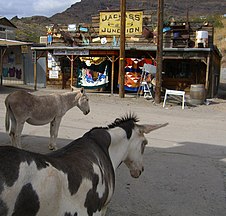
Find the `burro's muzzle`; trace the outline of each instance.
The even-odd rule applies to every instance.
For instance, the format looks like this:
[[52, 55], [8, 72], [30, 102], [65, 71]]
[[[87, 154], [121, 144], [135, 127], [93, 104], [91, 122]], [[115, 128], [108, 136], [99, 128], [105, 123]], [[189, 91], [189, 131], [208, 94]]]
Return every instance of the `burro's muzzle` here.
[[138, 170], [130, 170], [130, 173], [133, 178], [138, 178], [144, 170], [143, 166], [141, 170], [137, 169]]
[[83, 114], [86, 115], [90, 112], [90, 109], [83, 111]]
[[129, 169], [130, 171], [130, 175], [134, 178], [138, 178], [144, 170], [144, 167], [142, 163], [143, 162], [135, 163], [134, 162], [129, 160], [126, 160], [124, 161], [126, 165]]

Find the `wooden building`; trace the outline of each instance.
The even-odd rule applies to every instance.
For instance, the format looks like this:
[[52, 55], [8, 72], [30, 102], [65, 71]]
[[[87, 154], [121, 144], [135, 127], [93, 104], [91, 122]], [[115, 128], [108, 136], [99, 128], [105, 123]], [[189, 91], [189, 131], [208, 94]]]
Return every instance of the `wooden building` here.
[[30, 43], [15, 40], [15, 32], [17, 27], [6, 18], [4, 17], [0, 17], [0, 83], [1, 85], [6, 84], [23, 84], [25, 81], [25, 76], [26, 78], [29, 74], [26, 75], [25, 71], [29, 73], [30, 71], [28, 68], [30, 65], [32, 70], [32, 65], [29, 64], [29, 52], [31, 53], [30, 48], [32, 44]]
[[[78, 67], [85, 58], [87, 63], [94, 58], [99, 57], [111, 62], [108, 83], [112, 93], [117, 91], [118, 77], [119, 40], [120, 32], [118, 22], [118, 11], [102, 11], [99, 15], [92, 18], [92, 24], [87, 24], [55, 25], [48, 26], [47, 35], [41, 38], [42, 46], [31, 47], [35, 57], [35, 62], [42, 56], [46, 57], [46, 65], [47, 85], [59, 85], [63, 88], [72, 85], [78, 85]], [[163, 64], [162, 85], [163, 89], [169, 89], [184, 90], [189, 94], [191, 84], [204, 84], [208, 98], [216, 95], [218, 90], [220, 75], [221, 54], [213, 43], [214, 33], [213, 27], [208, 23], [199, 23], [179, 22], [181, 23], [174, 22], [164, 26], [163, 55]], [[133, 11], [127, 11], [126, 28], [126, 42], [125, 46], [126, 52], [126, 58], [139, 59], [151, 59], [154, 66], [157, 51], [156, 42], [156, 26], [152, 21], [152, 17], [150, 11], [143, 11], [135, 10]], [[37, 75], [34, 75], [34, 82], [36, 87], [37, 79]], [[39, 72], [34, 68], [35, 74]]]

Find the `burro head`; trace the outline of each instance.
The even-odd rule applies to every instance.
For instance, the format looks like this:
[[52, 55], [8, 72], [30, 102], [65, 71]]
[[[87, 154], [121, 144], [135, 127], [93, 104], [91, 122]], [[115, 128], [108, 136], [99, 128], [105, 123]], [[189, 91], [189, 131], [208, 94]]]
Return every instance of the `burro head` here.
[[[86, 93], [85, 94], [85, 89], [82, 87], [79, 92], [76, 96], [77, 100], [77, 104], [78, 108], [82, 111], [84, 115], [86, 115], [90, 112], [89, 99]], [[73, 91], [76, 89], [72, 86], [71, 86]]]
[[79, 109], [83, 112], [84, 115], [86, 115], [90, 112], [89, 99], [86, 93], [85, 92], [84, 88], [81, 88], [80, 92], [81, 96], [79, 99], [78, 104]]
[[129, 169], [130, 171], [131, 176], [135, 178], [138, 178], [144, 170], [143, 160], [143, 156], [145, 148], [145, 147], [148, 143], [148, 142], [144, 135], [149, 133], [152, 131], [165, 126], [169, 124], [167, 123], [163, 124], [158, 124], [150, 125], [144, 124], [146, 125], [141, 125], [135, 124], [135, 126], [132, 135], [130, 139], [130, 143], [124, 162]]

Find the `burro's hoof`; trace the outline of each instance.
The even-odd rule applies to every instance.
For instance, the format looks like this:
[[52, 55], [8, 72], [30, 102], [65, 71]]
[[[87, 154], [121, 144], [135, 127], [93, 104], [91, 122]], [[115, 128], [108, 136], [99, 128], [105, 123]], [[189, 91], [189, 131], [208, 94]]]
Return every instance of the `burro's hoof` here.
[[50, 151], [51, 149], [53, 151], [58, 149], [54, 146], [50, 145], [48, 146]]

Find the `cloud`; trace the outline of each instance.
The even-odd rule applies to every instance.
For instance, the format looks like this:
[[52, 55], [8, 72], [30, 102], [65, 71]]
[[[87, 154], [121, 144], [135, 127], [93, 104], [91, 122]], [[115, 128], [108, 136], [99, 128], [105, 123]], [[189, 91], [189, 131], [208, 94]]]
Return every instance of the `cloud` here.
[[53, 15], [64, 11], [71, 6], [71, 5], [77, 3], [75, 2], [80, 2], [80, 0], [66, 0], [68, 1], [60, 0], [35, 0], [37, 1], [31, 0], [25, 0], [21, 1], [15, 0], [1, 0], [0, 3], [0, 16], [2, 16], [6, 17], [10, 19], [15, 16], [18, 16], [19, 18], [24, 17], [28, 17], [37, 15], [46, 16], [48, 17]]
[[73, 4], [79, 1], [71, 0], [66, 1], [58, 0], [39, 0], [37, 1], [33, 1], [33, 7], [35, 12], [37, 13], [41, 12], [50, 16], [55, 14], [56, 13], [61, 12], [65, 10], [71, 6]]

